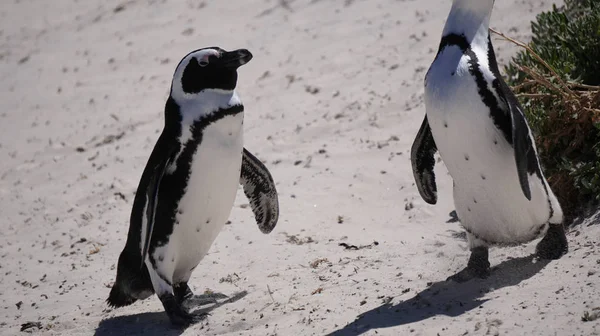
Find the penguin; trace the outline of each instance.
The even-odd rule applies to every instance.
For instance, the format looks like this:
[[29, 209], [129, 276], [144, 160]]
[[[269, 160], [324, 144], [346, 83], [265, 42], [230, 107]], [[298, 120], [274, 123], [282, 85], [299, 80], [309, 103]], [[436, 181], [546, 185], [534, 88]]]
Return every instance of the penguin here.
[[490, 273], [489, 246], [522, 244], [543, 236], [536, 248], [537, 258], [551, 260], [560, 258], [568, 249], [561, 207], [543, 174], [532, 133], [519, 102], [501, 77], [489, 33], [489, 22], [495, 0], [454, 0], [445, 25], [437, 54], [426, 75], [424, 97], [426, 114], [411, 148], [411, 164], [417, 188], [423, 200], [432, 205], [438, 201], [434, 170], [434, 154], [438, 151], [453, 180], [453, 197], [458, 218], [466, 231], [471, 254], [466, 268], [448, 278], [459, 283], [476, 278], [486, 278]]
[[206, 302], [207, 296], [195, 296], [188, 285], [191, 274], [206, 254], [227, 220], [234, 202], [239, 183], [243, 188], [260, 230], [266, 234], [273, 230], [279, 218], [278, 194], [270, 172], [243, 144], [243, 104], [236, 91], [237, 69], [251, 60], [253, 56], [248, 50], [225, 51], [217, 46], [191, 51], [177, 65], [164, 111], [164, 128], [156, 143], [141, 177], [134, 200], [126, 244], [118, 260], [116, 279], [107, 300], [109, 306], [122, 307], [147, 298], [156, 293], [172, 323], [176, 325], [188, 325], [201, 321], [205, 314], [195, 312], [193, 308]]

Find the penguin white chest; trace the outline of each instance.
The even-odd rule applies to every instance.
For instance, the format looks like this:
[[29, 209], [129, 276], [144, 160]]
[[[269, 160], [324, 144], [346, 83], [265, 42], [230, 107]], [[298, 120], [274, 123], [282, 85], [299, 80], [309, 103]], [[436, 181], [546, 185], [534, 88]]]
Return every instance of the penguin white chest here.
[[[429, 70], [425, 91], [426, 112], [433, 136], [440, 154], [454, 181], [454, 201], [461, 224], [470, 232], [484, 240], [495, 243], [515, 243], [528, 241], [537, 237], [550, 217], [545, 181], [532, 174], [529, 179], [532, 195], [531, 202], [525, 198], [519, 183], [513, 149], [503, 134], [494, 123], [489, 108], [482, 99], [477, 83], [469, 68], [476, 65], [469, 63], [470, 57], [462, 54], [458, 47], [448, 47], [434, 62]], [[490, 89], [492, 79], [484, 71], [483, 76]], [[480, 58], [488, 59], [482, 54]]]
[[208, 125], [202, 132], [202, 138], [192, 158], [187, 186], [178, 206], [173, 231], [168, 244], [160, 248], [155, 252], [169, 255], [172, 259], [174, 280], [187, 280], [192, 271], [206, 254], [227, 220], [234, 202], [240, 178], [243, 144], [243, 113], [227, 116]]

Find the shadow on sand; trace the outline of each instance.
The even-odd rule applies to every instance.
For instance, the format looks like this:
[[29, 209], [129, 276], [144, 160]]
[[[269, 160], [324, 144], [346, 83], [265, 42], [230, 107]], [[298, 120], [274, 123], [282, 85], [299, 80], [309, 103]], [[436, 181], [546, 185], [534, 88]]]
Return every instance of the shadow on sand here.
[[529, 256], [505, 261], [493, 268], [491, 275], [486, 279], [477, 279], [461, 284], [450, 281], [443, 281], [435, 283], [412, 298], [394, 305], [386, 304], [361, 314], [351, 323], [340, 329], [328, 334], [332, 336], [351, 336], [360, 335], [372, 329], [393, 327], [422, 321], [435, 316], [442, 315], [454, 317], [462, 314], [480, 306], [489, 299], [480, 299], [487, 293], [505, 287], [517, 285], [524, 280], [529, 279], [545, 267], [550, 262], [546, 260], [534, 260], [534, 256]]
[[[123, 335], [168, 336], [177, 336], [182, 334], [186, 328], [177, 328], [171, 324], [168, 317], [164, 311], [159, 312], [150, 312], [124, 316], [118, 316], [102, 320], [99, 324], [95, 332], [94, 336]], [[233, 295], [226, 300], [212, 305], [205, 308], [201, 308], [194, 311], [209, 313], [214, 310], [225, 304], [234, 302], [240, 300], [248, 294], [246, 290]]]

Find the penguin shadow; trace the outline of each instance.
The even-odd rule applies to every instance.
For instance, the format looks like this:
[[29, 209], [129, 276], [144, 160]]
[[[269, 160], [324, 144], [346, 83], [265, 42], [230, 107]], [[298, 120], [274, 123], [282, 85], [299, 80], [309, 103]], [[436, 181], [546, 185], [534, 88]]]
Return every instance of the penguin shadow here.
[[489, 277], [485, 279], [475, 279], [461, 284], [450, 281], [441, 281], [433, 284], [413, 297], [394, 305], [388, 303], [361, 314], [351, 323], [338, 330], [332, 332], [327, 336], [351, 336], [360, 335], [374, 329], [406, 325], [425, 320], [440, 315], [455, 317], [472, 310], [480, 306], [490, 299], [481, 299], [485, 294], [504, 287], [514, 286], [532, 277], [546, 266], [550, 262], [546, 260], [535, 260], [533, 255], [526, 257], [516, 258], [505, 261], [494, 267]]
[[[94, 334], [96, 336], [122, 335], [169, 336], [176, 336], [180, 335], [185, 331], [186, 327], [177, 327], [172, 325], [167, 315], [163, 310], [159, 312], [149, 312], [123, 316], [117, 316], [102, 320], [99, 324]], [[246, 291], [241, 291], [231, 296], [222, 302], [218, 302], [207, 307], [202, 307], [194, 310], [194, 312], [202, 312], [207, 314], [223, 305], [237, 301], [245, 297], [249, 293]]]

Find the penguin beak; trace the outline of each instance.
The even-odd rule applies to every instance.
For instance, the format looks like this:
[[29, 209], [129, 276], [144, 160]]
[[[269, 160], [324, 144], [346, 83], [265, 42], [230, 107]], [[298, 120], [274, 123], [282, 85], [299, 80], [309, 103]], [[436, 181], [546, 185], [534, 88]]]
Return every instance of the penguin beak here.
[[237, 69], [239, 67], [245, 64], [251, 60], [253, 56], [248, 50], [244, 49], [240, 49], [228, 52], [223, 52], [220, 57], [219, 60], [222, 65], [227, 68]]

